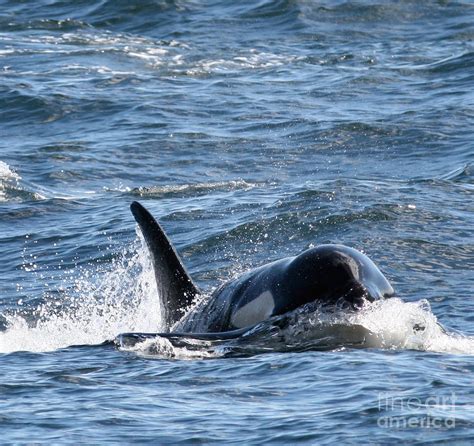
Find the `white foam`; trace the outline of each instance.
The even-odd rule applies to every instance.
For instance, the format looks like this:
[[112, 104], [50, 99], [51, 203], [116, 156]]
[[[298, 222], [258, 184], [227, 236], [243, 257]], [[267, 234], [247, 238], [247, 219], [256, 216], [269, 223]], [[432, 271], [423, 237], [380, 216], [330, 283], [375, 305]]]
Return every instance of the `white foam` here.
[[474, 355], [474, 338], [450, 332], [443, 328], [433, 313], [427, 300], [422, 300], [415, 302], [405, 302], [397, 298], [393, 298], [382, 301], [377, 301], [368, 305], [360, 312], [350, 315], [350, 322], [364, 326], [370, 333], [366, 340], [366, 346], [371, 347], [391, 349], [410, 349], [443, 353], [464, 354]]
[[[133, 352], [142, 357], [148, 357], [168, 359], [176, 359], [187, 360], [209, 358], [221, 357], [222, 353], [217, 349], [211, 348], [206, 350], [206, 346], [210, 347], [210, 344], [202, 341], [195, 341], [199, 348], [195, 350], [189, 348], [173, 346], [171, 342], [167, 339], [159, 336], [155, 338], [148, 339], [133, 346], [134, 347], [124, 348], [121, 350]], [[193, 343], [193, 340], [189, 339], [186, 344], [190, 345]]]
[[7, 55], [13, 54], [15, 53], [14, 49], [10, 48], [2, 50], [0, 50], [0, 57]]
[[290, 55], [279, 55], [265, 52], [261, 52], [255, 49], [250, 49], [247, 53], [228, 59], [223, 58], [219, 59], [207, 59], [197, 62], [195, 67], [190, 68], [186, 71], [190, 75], [197, 75], [205, 73], [212, 73], [269, 68], [274, 68], [296, 62], [303, 59], [301, 57]]
[[[6, 316], [8, 326], [5, 332], [0, 333], [0, 352], [28, 351], [39, 352], [50, 351], [73, 345], [98, 344], [115, 338], [120, 333], [134, 331], [159, 331], [161, 327], [161, 315], [156, 296], [157, 291], [152, 269], [145, 247], [141, 246], [132, 257], [127, 252], [113, 262], [113, 270], [108, 272], [97, 270], [80, 270], [80, 276], [74, 280], [74, 288], [65, 291], [63, 300], [69, 304], [60, 307], [51, 299], [34, 311], [34, 323], [27, 323], [28, 318], [20, 311]], [[69, 275], [78, 273], [64, 272], [65, 288], [72, 279]]]
[[7, 201], [7, 190], [12, 184], [10, 183], [16, 184], [19, 179], [20, 181], [20, 177], [18, 174], [11, 170], [10, 166], [6, 163], [0, 160], [0, 202]]
[[16, 172], [12, 170], [8, 164], [2, 161], [0, 161], [0, 180], [4, 179], [6, 180], [10, 179], [17, 180], [21, 179], [21, 178]]

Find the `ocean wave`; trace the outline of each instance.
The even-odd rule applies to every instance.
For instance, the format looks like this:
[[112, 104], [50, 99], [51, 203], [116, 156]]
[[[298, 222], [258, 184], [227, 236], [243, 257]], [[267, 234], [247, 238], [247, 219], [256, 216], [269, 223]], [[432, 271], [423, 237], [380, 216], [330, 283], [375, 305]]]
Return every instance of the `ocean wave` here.
[[424, 70], [431, 73], [453, 73], [459, 71], [463, 73], [471, 73], [474, 68], [474, 52], [463, 52], [463, 53], [448, 57], [438, 61], [428, 64], [419, 66], [414, 68]]
[[19, 21], [9, 21], [6, 27], [11, 32], [18, 31], [33, 30], [56, 31], [67, 31], [76, 30], [82, 28], [90, 28], [91, 25], [83, 21], [70, 18], [60, 19], [54, 19], [50, 18], [46, 19], [40, 19], [26, 20], [25, 22]]
[[[248, 182], [244, 180], [233, 180], [229, 181], [213, 182], [203, 183], [185, 184], [158, 186], [143, 186], [132, 188], [124, 188], [118, 189], [118, 191], [135, 197], [152, 198], [162, 198], [183, 197], [204, 195], [212, 192], [219, 191], [249, 190], [258, 186], [258, 184]], [[115, 189], [106, 189], [110, 191], [115, 191]]]
[[466, 163], [444, 174], [439, 175], [437, 179], [455, 182], [468, 180], [473, 178], [473, 168], [471, 163]]
[[8, 30], [43, 29], [68, 29], [72, 27], [116, 28], [131, 31], [138, 31], [147, 29], [147, 25], [150, 26], [168, 18], [167, 13], [181, 12], [187, 9], [185, 3], [180, 1], [164, 1], [142, 0], [130, 3], [124, 0], [105, 0], [98, 2], [92, 2], [85, 0], [81, 0], [72, 4], [61, 2], [50, 2], [40, 8], [32, 8], [30, 4], [16, 4], [9, 7], [16, 13], [4, 21]]
[[[60, 58], [63, 62], [49, 67], [48, 71], [44, 73], [50, 76], [63, 75], [68, 77], [76, 75], [86, 76], [92, 79], [96, 77], [105, 77], [109, 75], [125, 75], [142, 78], [144, 74], [136, 66], [138, 60], [147, 67], [154, 69], [164, 66], [178, 69], [183, 63], [183, 59], [189, 46], [187, 44], [174, 39], [166, 40], [111, 32], [107, 30], [81, 29], [57, 34], [23, 35], [14, 41], [4, 36], [0, 36], [0, 41], [6, 48], [0, 52], [0, 57], [9, 58], [32, 56], [45, 57], [52, 55], [56, 58]], [[30, 77], [37, 68], [27, 63], [21, 64], [6, 65], [5, 70], [10, 77], [22, 75]], [[100, 64], [94, 63], [96, 55], [105, 63]]]
[[[48, 200], [73, 200], [90, 196], [96, 192], [93, 191], [86, 191], [71, 193], [65, 193], [49, 187], [40, 186], [25, 180], [13, 169], [6, 163], [0, 160], [0, 201], [9, 202], [22, 202]], [[68, 179], [78, 175], [64, 169], [50, 174], [49, 178]], [[11, 210], [8, 215], [13, 218], [16, 214], [16, 210]], [[51, 148], [55, 147], [60, 148], [61, 144], [56, 146], [45, 146]], [[20, 215], [24, 211], [19, 211]]]
[[[202, 241], [200, 245], [207, 248], [220, 246], [224, 241], [228, 248], [233, 243], [257, 245], [267, 239], [269, 234], [272, 234], [274, 239], [290, 237], [290, 240], [296, 237], [301, 238], [310, 238], [320, 240], [324, 231], [343, 227], [349, 224], [357, 222], [373, 222], [392, 221], [397, 219], [399, 215], [412, 210], [412, 208], [396, 204], [390, 205], [379, 205], [367, 206], [363, 209], [359, 210], [342, 209], [337, 212], [328, 213], [328, 209], [322, 204], [331, 198], [330, 197], [316, 193], [314, 197], [322, 203], [316, 207], [314, 202], [308, 202], [305, 207], [297, 210], [289, 208], [299, 206], [294, 202], [289, 202], [273, 213], [273, 215], [268, 217], [236, 224], [232, 227], [219, 232], [215, 232]], [[287, 228], [292, 228], [290, 235]]]
[[474, 66], [474, 52], [468, 52], [470, 51], [457, 54], [439, 58], [435, 59], [432, 55], [428, 60], [424, 59], [422, 63], [413, 63], [398, 65], [393, 65], [392, 68], [406, 75], [418, 74], [437, 75], [457, 75], [462, 76], [458, 79], [472, 80], [472, 69]]
[[[66, 61], [72, 57], [76, 59], [75, 63], [57, 65], [49, 75], [62, 73], [70, 75], [76, 72], [90, 75], [95, 73], [102, 74], [110, 73], [136, 75], [139, 70], [132, 65], [138, 60], [144, 65], [152, 69], [162, 69], [178, 75], [195, 76], [262, 69], [268, 69], [308, 61], [306, 56], [291, 53], [279, 54], [260, 50], [252, 47], [240, 50], [237, 54], [229, 54], [223, 49], [220, 57], [207, 58], [205, 52], [196, 55], [197, 48], [192, 48], [190, 44], [176, 39], [165, 40], [148, 37], [86, 29], [67, 32], [57, 35], [22, 36], [16, 42], [4, 41], [6, 48], [0, 55], [4, 57], [53, 54], [57, 57], [63, 56]], [[120, 64], [121, 68], [117, 68], [116, 64], [108, 65], [94, 65], [85, 60], [83, 64], [77, 61], [89, 56], [99, 56], [103, 59], [105, 54], [115, 58], [119, 55], [125, 57]], [[23, 72], [16, 66], [10, 74]], [[123, 65], [129, 59], [129, 64]]]
[[0, 161], [0, 202], [21, 201], [19, 202], [34, 200], [41, 200], [45, 198], [43, 195], [38, 192], [25, 189], [20, 182], [21, 178], [19, 174], [12, 169], [10, 167], [7, 163]]

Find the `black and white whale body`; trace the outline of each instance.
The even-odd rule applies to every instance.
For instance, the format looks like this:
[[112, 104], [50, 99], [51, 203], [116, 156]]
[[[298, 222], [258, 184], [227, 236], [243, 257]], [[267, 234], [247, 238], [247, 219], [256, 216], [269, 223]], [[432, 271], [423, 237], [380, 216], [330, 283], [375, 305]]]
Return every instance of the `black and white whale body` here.
[[377, 267], [367, 256], [356, 250], [342, 245], [321, 245], [303, 252], [297, 256], [282, 259], [250, 271], [222, 285], [207, 299], [192, 307], [201, 294], [187, 272], [177, 253], [161, 227], [147, 210], [139, 202], [132, 202], [131, 210], [142, 232], [151, 254], [159, 296], [166, 323], [166, 332], [153, 334], [125, 334], [120, 336], [148, 337], [154, 335], [169, 337], [186, 336], [201, 339], [223, 339], [237, 337], [268, 318], [285, 314], [311, 303], [333, 304], [340, 303], [356, 309], [361, 307], [365, 301], [372, 301], [392, 296], [395, 291]]

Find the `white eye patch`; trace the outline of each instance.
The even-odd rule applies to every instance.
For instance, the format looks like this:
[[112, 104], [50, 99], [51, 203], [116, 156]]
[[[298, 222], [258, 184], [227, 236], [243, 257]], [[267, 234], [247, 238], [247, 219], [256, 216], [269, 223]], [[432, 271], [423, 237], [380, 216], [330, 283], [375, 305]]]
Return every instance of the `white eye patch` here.
[[254, 325], [270, 317], [275, 307], [275, 303], [271, 291], [265, 291], [257, 297], [237, 310], [231, 317], [231, 322], [234, 327], [241, 328], [248, 326]]

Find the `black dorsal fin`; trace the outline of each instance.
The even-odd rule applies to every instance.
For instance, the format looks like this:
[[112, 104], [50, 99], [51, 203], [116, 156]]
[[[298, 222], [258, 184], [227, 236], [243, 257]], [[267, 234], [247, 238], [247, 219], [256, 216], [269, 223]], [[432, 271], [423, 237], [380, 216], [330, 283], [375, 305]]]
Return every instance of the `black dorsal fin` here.
[[146, 208], [135, 200], [131, 205], [131, 211], [141, 230], [151, 254], [159, 296], [162, 306], [168, 330], [181, 318], [196, 296], [200, 293], [187, 272], [179, 256], [162, 228]]

